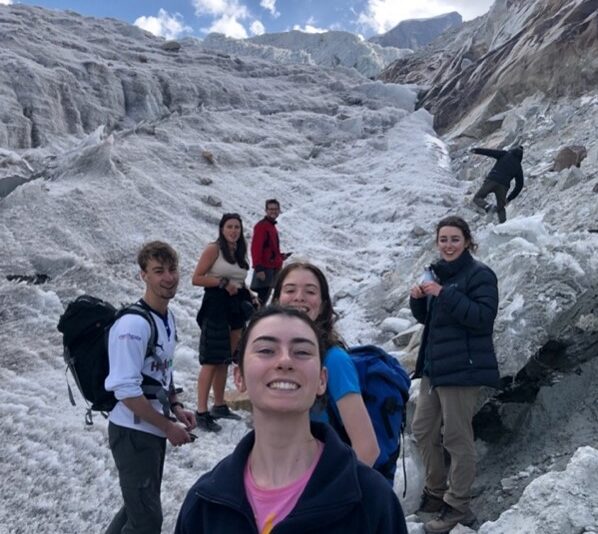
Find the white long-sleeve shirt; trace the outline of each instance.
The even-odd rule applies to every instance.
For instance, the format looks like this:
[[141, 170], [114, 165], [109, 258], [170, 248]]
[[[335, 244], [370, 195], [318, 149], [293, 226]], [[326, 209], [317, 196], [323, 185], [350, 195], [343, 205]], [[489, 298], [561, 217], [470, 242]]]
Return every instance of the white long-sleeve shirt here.
[[[110, 329], [108, 347], [110, 370], [105, 382], [105, 390], [113, 391], [118, 402], [109, 415], [109, 421], [117, 425], [150, 433], [162, 437], [166, 436], [159, 428], [141, 419], [135, 417], [133, 412], [120, 400], [144, 395], [141, 386], [143, 378], [142, 374], [158, 380], [167, 391], [171, 382], [175, 347], [175, 325], [173, 316], [169, 311], [167, 318], [151, 311], [157, 330], [157, 338], [156, 353], [160, 362], [153, 357], [146, 357], [147, 346], [151, 335], [151, 327], [147, 320], [140, 315], [126, 314], [117, 320]], [[148, 400], [157, 412], [162, 413], [162, 406], [157, 399]]]

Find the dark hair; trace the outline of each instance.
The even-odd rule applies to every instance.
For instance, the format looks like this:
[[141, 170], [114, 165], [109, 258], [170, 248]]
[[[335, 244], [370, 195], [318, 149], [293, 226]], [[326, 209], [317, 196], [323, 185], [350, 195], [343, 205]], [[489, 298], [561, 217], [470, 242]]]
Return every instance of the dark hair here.
[[293, 308], [276, 305], [269, 305], [260, 309], [253, 314], [239, 342], [237, 350], [238, 354], [238, 363], [241, 373], [243, 373], [244, 358], [249, 338], [252, 331], [256, 324], [265, 318], [278, 315], [291, 318], [296, 318], [301, 320], [311, 328], [314, 333], [317, 340], [319, 354], [320, 366], [322, 366], [326, 348], [324, 342], [321, 331], [316, 323], [309, 318], [304, 312]]
[[[219, 225], [219, 235], [216, 242], [225, 260], [231, 264], [237, 264], [244, 269], [249, 269], [249, 264], [247, 258], [247, 248], [241, 216], [237, 213], [225, 213], [221, 218]], [[238, 221], [240, 225], [240, 234], [234, 254], [231, 254], [228, 244], [223, 234], [223, 228], [226, 222], [232, 219], [234, 219]]]
[[280, 204], [278, 200], [274, 198], [270, 198], [272, 199], [267, 199], [265, 202], [265, 209], [267, 209], [269, 204], [274, 204], [278, 206], [280, 209]]
[[315, 276], [319, 283], [322, 303], [322, 308], [315, 322], [322, 332], [326, 349], [336, 345], [345, 346], [344, 342], [333, 326], [338, 318], [338, 314], [334, 311], [331, 300], [329, 286], [323, 272], [316, 266], [308, 262], [294, 262], [289, 264], [281, 270], [276, 279], [272, 299], [274, 303], [279, 303], [283, 283], [286, 277], [294, 270], [306, 270], [310, 272]]
[[152, 241], [143, 244], [137, 255], [137, 262], [142, 271], [146, 272], [147, 265], [150, 260], [155, 260], [162, 264], [172, 265], [178, 268], [178, 256], [176, 251], [167, 243], [160, 241]]
[[465, 220], [460, 217], [456, 216], [448, 216], [439, 221], [436, 227], [436, 241], [438, 241], [439, 232], [441, 228], [449, 226], [454, 227], [460, 229], [467, 243], [467, 247], [471, 252], [475, 252], [478, 247], [477, 243], [474, 242], [469, 226]]

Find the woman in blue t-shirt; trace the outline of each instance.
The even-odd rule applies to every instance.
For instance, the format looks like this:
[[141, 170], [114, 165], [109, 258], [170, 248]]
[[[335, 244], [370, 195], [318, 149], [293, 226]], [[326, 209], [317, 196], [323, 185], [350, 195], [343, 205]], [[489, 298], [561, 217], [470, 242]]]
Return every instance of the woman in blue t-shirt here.
[[[328, 385], [327, 390], [328, 404], [343, 427], [349, 441], [359, 460], [370, 466], [374, 464], [380, 452], [372, 423], [362, 398], [357, 373], [354, 365], [334, 327], [337, 315], [333, 308], [328, 284], [322, 271], [311, 263], [303, 262], [297, 262], [287, 265], [278, 275], [273, 294], [273, 302], [298, 309], [306, 313], [322, 329], [326, 349], [324, 364], [328, 371]], [[312, 420], [326, 422], [330, 422], [326, 407], [317, 402], [311, 413]]]

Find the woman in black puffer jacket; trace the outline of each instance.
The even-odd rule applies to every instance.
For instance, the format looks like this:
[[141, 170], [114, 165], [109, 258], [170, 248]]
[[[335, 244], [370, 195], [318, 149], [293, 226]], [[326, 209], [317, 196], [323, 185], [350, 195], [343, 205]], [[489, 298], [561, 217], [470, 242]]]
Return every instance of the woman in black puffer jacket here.
[[[439, 221], [436, 231], [436, 243], [442, 259], [430, 266], [434, 276], [411, 289], [410, 305], [414, 317], [425, 325], [414, 377], [421, 378], [420, 391], [412, 425], [412, 430], [426, 468], [426, 483], [419, 512], [440, 512], [437, 518], [425, 524], [426, 533], [447, 532], [458, 523], [471, 524], [476, 520], [469, 506], [471, 489], [475, 476], [475, 452], [472, 423], [480, 386], [497, 387], [499, 377], [498, 368], [492, 340], [493, 328], [498, 306], [497, 277], [490, 268], [472, 257], [471, 252], [476, 248], [468, 224], [459, 217], [452, 216]], [[445, 465], [445, 449], [450, 456], [450, 468]]]

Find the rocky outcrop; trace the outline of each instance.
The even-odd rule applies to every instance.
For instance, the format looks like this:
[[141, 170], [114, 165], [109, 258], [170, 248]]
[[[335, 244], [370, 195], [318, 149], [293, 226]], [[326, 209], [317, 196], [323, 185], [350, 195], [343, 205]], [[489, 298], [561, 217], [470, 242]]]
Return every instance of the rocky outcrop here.
[[576, 97], [598, 85], [598, 0], [497, 0], [487, 15], [462, 27], [457, 34], [448, 34], [435, 41], [432, 46], [416, 56], [398, 61], [381, 74], [381, 79], [398, 83], [413, 82], [428, 86], [419, 103], [435, 115], [435, 125], [440, 131], [476, 138], [487, 136], [500, 127], [500, 122], [489, 120], [494, 116], [507, 110], [531, 95], [541, 93], [547, 98]]
[[181, 48], [181, 44], [178, 42], [174, 40], [169, 40], [171, 41], [167, 41], [161, 45], [161, 48], [166, 51], [171, 52], [178, 52]]
[[461, 15], [457, 12], [451, 12], [434, 17], [423, 19], [414, 19], [402, 21], [392, 29], [383, 34], [371, 37], [369, 41], [385, 47], [407, 48], [415, 50], [424, 46], [431, 42], [448, 29], [460, 27], [463, 21]]

